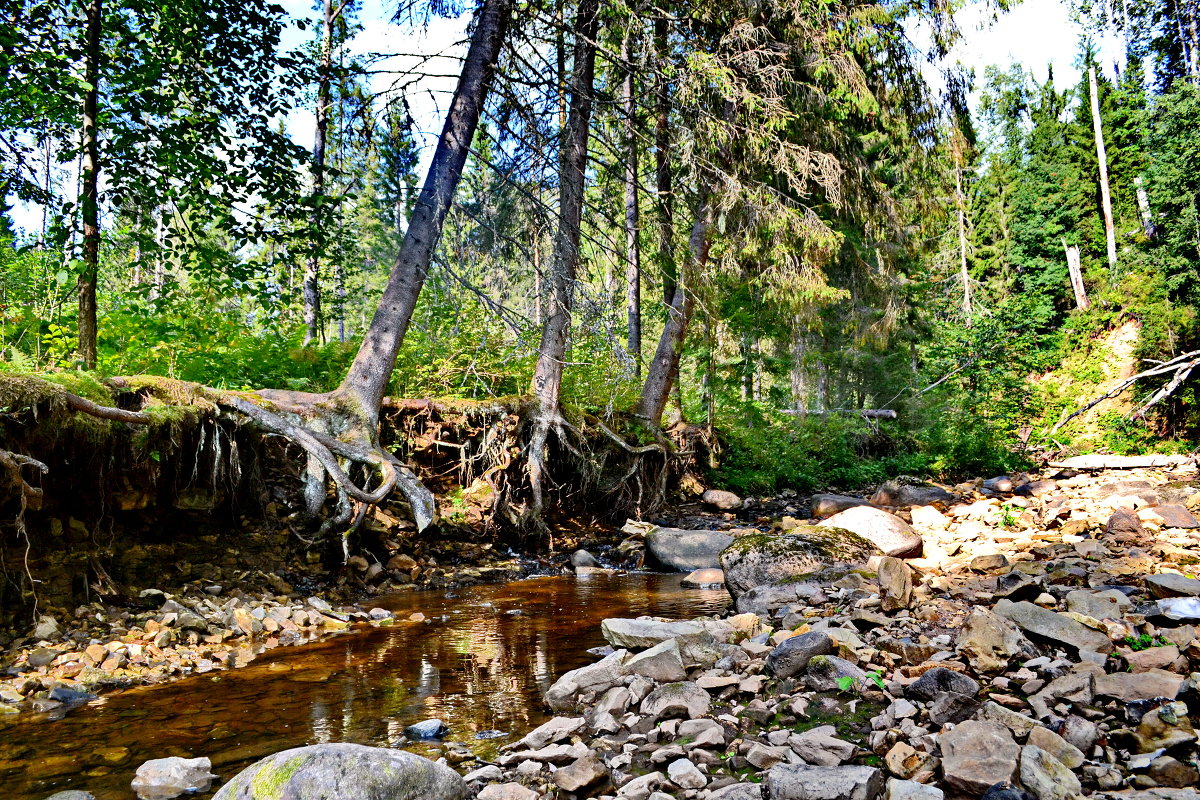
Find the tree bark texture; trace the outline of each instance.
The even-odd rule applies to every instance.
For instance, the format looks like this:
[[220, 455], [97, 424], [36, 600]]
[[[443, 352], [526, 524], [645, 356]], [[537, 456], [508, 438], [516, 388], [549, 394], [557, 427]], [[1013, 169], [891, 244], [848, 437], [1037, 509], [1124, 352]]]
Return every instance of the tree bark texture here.
[[85, 89], [82, 112], [82, 164], [81, 211], [83, 230], [83, 269], [78, 280], [78, 352], [88, 370], [97, 367], [97, 298], [98, 260], [100, 241], [99, 214], [99, 156], [98, 133], [99, 75], [103, 11], [102, 0], [90, 0], [86, 9], [85, 54]]
[[626, 35], [623, 44], [622, 55], [626, 69], [623, 85], [623, 101], [626, 133], [625, 204], [627, 314], [627, 346], [634, 363], [635, 376], [640, 378], [642, 373], [641, 320], [641, 266], [638, 236], [639, 218], [638, 189], [638, 144], [636, 134], [636, 107], [634, 93], [634, 81], [630, 42], [632, 29]]
[[543, 415], [557, 415], [567, 340], [571, 318], [572, 296], [578, 268], [580, 239], [596, 52], [595, 42], [599, 21], [599, 0], [580, 0], [577, 13], [568, 118], [562, 141], [559, 172], [559, 209], [545, 318], [531, 390]]
[[1115, 271], [1117, 267], [1117, 257], [1115, 239], [1115, 234], [1104, 139], [1100, 114], [1097, 80], [1095, 66], [1089, 68], [1090, 103], [1099, 169], [1099, 175], [1102, 205], [1105, 226], [1107, 254], [1110, 268]]
[[[314, 210], [313, 221], [314, 232], [321, 226], [322, 214], [320, 204], [325, 186], [326, 146], [331, 88], [332, 57], [335, 16], [333, 0], [324, 0], [322, 36], [315, 115], [315, 129], [313, 151], [313, 192], [318, 204]], [[319, 337], [321, 320], [320, 265], [319, 253], [315, 250], [308, 255], [305, 267], [302, 289], [305, 335], [303, 343], [306, 347]]]
[[379, 305], [356, 356], [339, 391], [356, 399], [371, 422], [377, 422], [378, 412], [401, 345], [409, 325], [449, 208], [454, 196], [487, 95], [504, 37], [512, 15], [513, 0], [485, 0], [476, 26], [443, 129], [421, 192], [414, 207], [406, 234]]
[[971, 280], [968, 268], [966, 228], [966, 200], [962, 184], [962, 168], [958, 167], [955, 171], [956, 183], [956, 198], [960, 264], [960, 276], [963, 293], [963, 311], [968, 323], [972, 314]]
[[695, 305], [694, 293], [687, 288], [688, 281], [697, 279], [708, 261], [713, 212], [706, 197], [701, 206], [689, 238], [689, 260], [668, 309], [668, 317], [653, 359], [648, 367], [637, 413], [653, 427], [660, 426], [676, 375], [688, 325]]
[[655, 188], [657, 197], [659, 229], [659, 266], [663, 282], [663, 302], [669, 306], [673, 303], [677, 285], [677, 269], [674, 259], [674, 246], [672, 176], [669, 151], [671, 141], [669, 123], [670, 112], [669, 87], [665, 74], [667, 60], [668, 37], [667, 20], [657, 18], [654, 23], [654, 33], [657, 64], [657, 108], [654, 137], [655, 155]]

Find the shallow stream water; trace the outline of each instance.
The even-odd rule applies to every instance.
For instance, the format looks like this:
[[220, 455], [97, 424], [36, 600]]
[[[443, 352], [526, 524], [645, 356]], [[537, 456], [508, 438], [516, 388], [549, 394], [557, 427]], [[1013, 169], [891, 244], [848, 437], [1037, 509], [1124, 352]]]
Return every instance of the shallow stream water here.
[[[133, 800], [129, 785], [137, 766], [149, 758], [208, 756], [223, 782], [258, 758], [291, 747], [320, 742], [353, 742], [384, 746], [398, 744], [407, 725], [435, 716], [451, 727], [447, 740], [461, 742], [485, 759], [547, 718], [540, 695], [560, 674], [595, 660], [585, 650], [603, 644], [599, 623], [607, 617], [649, 614], [686, 618], [727, 608], [726, 592], [682, 589], [679, 574], [539, 578], [449, 591], [411, 593], [376, 599], [375, 605], [393, 610], [401, 620], [418, 611], [428, 618], [424, 623], [398, 622], [395, 626], [359, 629], [318, 642], [268, 651], [243, 668], [185, 678], [171, 683], [110, 693], [55, 720], [44, 715], [0, 716], [0, 796], [14, 800], [41, 800], [59, 789], [88, 789], [100, 800]], [[408, 748], [435, 757], [438, 744], [409, 744]]]

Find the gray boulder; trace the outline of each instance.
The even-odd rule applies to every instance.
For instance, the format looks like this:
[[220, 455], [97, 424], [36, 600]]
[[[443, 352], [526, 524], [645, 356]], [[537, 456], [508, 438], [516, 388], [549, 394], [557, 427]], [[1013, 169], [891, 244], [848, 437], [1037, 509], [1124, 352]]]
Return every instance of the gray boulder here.
[[58, 792], [45, 799], [48, 800], [95, 800], [95, 796], [88, 792], [79, 790], [67, 790]]
[[571, 564], [575, 567], [598, 567], [600, 565], [596, 558], [587, 550], [581, 549], [575, 551], [571, 557]]
[[810, 504], [810, 510], [813, 517], [819, 519], [824, 519], [850, 508], [869, 505], [868, 501], [862, 498], [832, 494], [816, 494], [811, 497]]
[[704, 492], [701, 496], [701, 502], [705, 504], [724, 511], [732, 511], [741, 508], [743, 503], [742, 498], [732, 492], [723, 490], [709, 489]]
[[971, 612], [960, 631], [957, 643], [958, 650], [966, 655], [974, 669], [981, 672], [998, 672], [1007, 668], [1011, 659], [1019, 657], [1033, 657], [1037, 653], [1032, 644], [1012, 621], [985, 608], [975, 607]]
[[813, 598], [823, 594], [821, 583], [814, 574], [813, 579], [760, 585], [737, 596], [735, 605], [738, 613], [753, 613], [764, 617], [769, 616], [780, 608], [798, 603], [808, 604]]
[[708, 800], [762, 800], [762, 788], [760, 784], [750, 783], [734, 783], [713, 791], [708, 795]]
[[965, 674], [943, 667], [934, 667], [923, 674], [905, 691], [908, 696], [929, 701], [944, 692], [951, 692], [972, 697], [978, 694], [980, 687], [976, 681]]
[[1039, 800], [1071, 800], [1082, 796], [1082, 788], [1080, 782], [1070, 769], [1049, 753], [1034, 745], [1027, 745], [1022, 749], [1019, 769], [1020, 783]]
[[648, 619], [620, 618], [607, 618], [601, 622], [601, 633], [605, 640], [615, 647], [631, 649], [641, 649], [653, 647], [671, 639], [695, 637], [701, 638], [705, 637], [712, 638], [705, 628], [697, 622], [689, 621], [667, 621]]
[[211, 774], [211, 761], [204, 757], [189, 759], [177, 757], [148, 760], [137, 768], [131, 787], [140, 800], [170, 800], [181, 795], [206, 792], [217, 775]]
[[725, 583], [723, 571], [718, 568], [708, 568], [691, 571], [681, 582], [681, 586], [685, 588], [708, 589], [720, 589], [724, 587]]
[[634, 650], [655, 647], [669, 640], [675, 640], [678, 645], [678, 651], [685, 665], [709, 665], [720, 657], [722, 653], [719, 643], [710, 631], [698, 623], [690, 621], [660, 621], [644, 619], [609, 618], [603, 621], [601, 627], [602, 635], [612, 646]]
[[435, 719], [428, 719], [406, 727], [404, 733], [408, 738], [418, 740], [426, 740], [442, 738], [449, 732], [449, 728], [441, 720]]
[[796, 580], [810, 574], [836, 565], [865, 567], [869, 558], [880, 553], [879, 549], [869, 541], [850, 531], [833, 527], [822, 526], [806, 528], [782, 535], [752, 534], [735, 539], [720, 555], [721, 566], [725, 574], [727, 588], [735, 599], [754, 587]]
[[819, 655], [830, 655], [836, 652], [836, 645], [828, 634], [823, 631], [817, 630], [791, 637], [780, 644], [766, 658], [766, 668], [779, 678], [788, 678], [803, 673], [812, 658]]
[[994, 784], [1012, 781], [1017, 771], [1020, 746], [1015, 742], [1009, 729], [1000, 723], [989, 721], [965, 721], [939, 736], [945, 780], [950, 786], [976, 798], [982, 795]]
[[711, 705], [711, 696], [693, 682], [678, 682], [661, 685], [646, 696], [641, 705], [641, 712], [655, 719], [679, 718], [696, 719], [707, 714]]
[[1159, 599], [1171, 597], [1200, 597], [1200, 579], [1191, 578], [1175, 573], [1165, 573], [1145, 577], [1145, 583], [1147, 588], [1152, 596]]
[[769, 797], [773, 800], [874, 800], [882, 793], [885, 783], [884, 773], [876, 768], [865, 766], [850, 766], [828, 767], [786, 764], [782, 764], [769, 769], [766, 780]]
[[881, 609], [886, 612], [907, 608], [911, 604], [913, 587], [911, 571], [907, 564], [895, 557], [886, 556], [880, 560], [877, 571], [877, 578], [881, 593]]
[[547, 691], [545, 697], [548, 706], [554, 711], [563, 711], [575, 709], [581, 698], [588, 699], [598, 696], [621, 681], [628, 674], [623, 663], [629, 651], [621, 649], [610, 654], [598, 662], [567, 672], [554, 683]]
[[839, 682], [846, 683], [845, 679], [851, 679], [851, 688], [863, 688], [867, 683], [867, 674], [856, 665], [844, 659], [830, 655], [815, 655], [809, 661], [806, 668], [805, 684], [814, 691], [834, 691], [842, 688]]
[[941, 487], [909, 477], [902, 477], [884, 483], [869, 500], [873, 505], [895, 507], [925, 505], [944, 506], [955, 501], [955, 496]]
[[860, 506], [845, 510], [828, 518], [824, 523], [829, 526], [843, 528], [856, 534], [872, 543], [887, 555], [900, 558], [919, 557], [923, 549], [923, 541], [904, 520], [883, 510], [867, 506]]
[[1023, 630], [1054, 642], [1068, 645], [1080, 651], [1108, 654], [1114, 651], [1113, 644], [1107, 635], [1083, 625], [1067, 615], [1045, 609], [1028, 602], [1014, 602], [1007, 600], [1000, 600], [994, 607], [995, 613], [1010, 620]]
[[296, 798], [328, 800], [465, 800], [470, 795], [467, 785], [455, 771], [444, 765], [405, 751], [346, 743], [312, 745], [283, 751], [253, 764], [242, 771], [216, 793], [213, 800], [280, 800], [284, 798]]
[[629, 673], [643, 676], [657, 682], [671, 682], [684, 680], [687, 674], [682, 660], [678, 640], [669, 639], [630, 658], [625, 665]]
[[647, 533], [645, 539], [647, 550], [654, 561], [663, 567], [677, 572], [690, 572], [701, 569], [716, 568], [720, 566], [719, 554], [735, 540], [728, 533], [704, 530], [686, 530], [673, 528], [659, 527]]

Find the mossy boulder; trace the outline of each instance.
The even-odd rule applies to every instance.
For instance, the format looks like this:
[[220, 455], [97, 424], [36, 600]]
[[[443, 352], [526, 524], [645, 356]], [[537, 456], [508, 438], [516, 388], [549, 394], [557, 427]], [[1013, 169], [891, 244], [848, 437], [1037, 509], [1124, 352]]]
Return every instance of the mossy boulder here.
[[826, 526], [799, 528], [783, 535], [755, 534], [739, 537], [720, 553], [720, 562], [726, 578], [726, 585], [734, 599], [758, 586], [783, 583], [834, 566], [862, 567], [874, 555], [881, 555], [881, 551], [871, 542], [848, 530]]
[[470, 793], [461, 776], [446, 766], [409, 752], [345, 743], [306, 746], [277, 753], [246, 768], [218, 791], [212, 800], [369, 800], [466, 800]]

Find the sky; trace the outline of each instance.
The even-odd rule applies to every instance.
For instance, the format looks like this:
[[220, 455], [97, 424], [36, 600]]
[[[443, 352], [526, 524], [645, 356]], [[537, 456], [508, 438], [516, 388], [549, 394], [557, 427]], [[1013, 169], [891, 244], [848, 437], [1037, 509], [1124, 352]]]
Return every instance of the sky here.
[[[975, 70], [976, 83], [972, 101], [977, 102], [985, 67], [994, 64], [1005, 67], [1012, 63], [1024, 64], [1039, 82], [1045, 80], [1048, 66], [1053, 66], [1058, 86], [1072, 85], [1079, 75], [1074, 63], [1084, 29], [1070, 18], [1069, 0], [1026, 0], [993, 22], [981, 3], [972, 3], [955, 15], [964, 37], [949, 58]], [[427, 67], [446, 76], [423, 79], [406, 92], [421, 142], [432, 146], [440, 130], [444, 109], [454, 87], [458, 60], [465, 51], [464, 37], [470, 14], [454, 19], [434, 19], [418, 30], [389, 21], [395, 0], [362, 0], [358, 19], [364, 29], [347, 44], [348, 53], [362, 57], [373, 53], [442, 54], [428, 63]], [[313, 144], [314, 120], [311, 110], [299, 110], [291, 114], [286, 123], [295, 141], [308, 148]], [[11, 212], [17, 227], [32, 231], [40, 229], [41, 208], [18, 204]], [[319, 19], [312, 0], [279, 0], [293, 18]], [[1111, 75], [1122, 53], [1118, 41], [1100, 40], [1102, 67]], [[419, 62], [414, 55], [396, 56], [374, 63], [377, 69], [399, 71], [410, 69]], [[294, 25], [284, 33], [285, 50], [301, 46], [313, 36], [314, 26], [302, 33]], [[372, 89], [385, 92], [395, 80], [395, 73], [374, 75]], [[417, 174], [422, 174], [433, 149], [427, 146]], [[909, 34], [918, 46], [924, 46], [921, 31], [914, 29]], [[939, 82], [936, 68], [927, 70], [927, 79], [936, 86]]]
[[[976, 74], [976, 100], [981, 87], [984, 69], [991, 64], [1006, 67], [1013, 62], [1025, 65], [1039, 82], [1045, 80], [1048, 67], [1053, 65], [1057, 86], [1073, 85], [1080, 74], [1075, 63], [1084, 29], [1072, 20], [1068, 0], [1026, 0], [993, 22], [981, 3], [973, 3], [955, 15], [964, 36], [950, 58], [974, 69]], [[1123, 47], [1115, 37], [1105, 37], [1098, 40], [1101, 67], [1112, 77], [1115, 63], [1123, 60]]]

